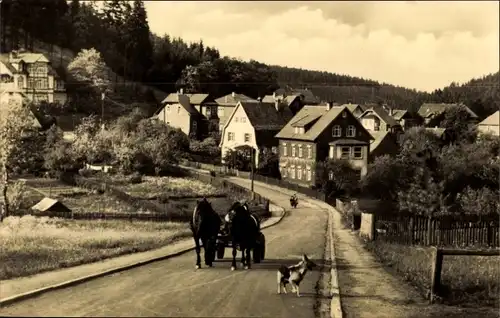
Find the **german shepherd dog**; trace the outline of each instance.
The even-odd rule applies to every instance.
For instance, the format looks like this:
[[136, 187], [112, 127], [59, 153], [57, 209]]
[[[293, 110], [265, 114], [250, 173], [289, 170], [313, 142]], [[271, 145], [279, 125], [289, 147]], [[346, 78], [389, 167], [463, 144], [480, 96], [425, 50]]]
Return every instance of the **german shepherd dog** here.
[[277, 272], [278, 294], [281, 294], [281, 287], [282, 285], [286, 295], [287, 292], [286, 286], [289, 282], [292, 287], [292, 292], [296, 292], [297, 297], [300, 297], [299, 286], [301, 282], [305, 276], [308, 270], [311, 270], [318, 265], [308, 259], [308, 258], [304, 253], [301, 260], [298, 264], [290, 266], [281, 265]]

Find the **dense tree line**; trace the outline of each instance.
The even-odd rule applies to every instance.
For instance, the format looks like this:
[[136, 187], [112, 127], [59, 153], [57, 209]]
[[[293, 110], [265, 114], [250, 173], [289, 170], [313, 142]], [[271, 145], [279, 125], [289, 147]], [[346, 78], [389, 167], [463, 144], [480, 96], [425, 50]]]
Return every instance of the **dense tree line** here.
[[246, 62], [222, 56], [216, 48], [206, 46], [201, 40], [196, 43], [187, 43], [179, 38], [152, 34], [149, 28], [143, 0], [130, 1], [108, 0], [97, 6], [96, 1], [64, 0], [2, 0], [1, 5], [1, 49], [8, 50], [23, 47], [27, 49], [33, 48], [34, 39], [79, 52], [83, 49], [94, 48], [100, 52], [106, 63], [113, 71], [124, 78], [154, 86], [166, 92], [172, 92], [182, 87], [189, 92], [207, 92], [217, 97], [235, 91], [254, 97], [270, 93], [278, 87], [291, 86], [295, 88], [308, 88], [324, 101], [363, 103], [386, 103], [394, 107], [416, 111], [423, 102], [464, 102], [481, 117], [485, 117], [499, 108], [498, 93], [498, 73], [472, 80], [462, 85], [452, 84], [446, 88], [437, 90], [430, 94], [362, 78], [339, 74], [268, 65], [254, 61]]

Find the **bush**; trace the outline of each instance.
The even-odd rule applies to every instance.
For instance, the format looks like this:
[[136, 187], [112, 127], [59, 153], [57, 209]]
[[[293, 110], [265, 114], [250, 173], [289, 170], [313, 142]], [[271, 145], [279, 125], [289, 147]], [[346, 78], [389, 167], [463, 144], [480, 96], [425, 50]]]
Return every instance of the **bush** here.
[[138, 184], [142, 183], [143, 179], [142, 175], [138, 173], [134, 173], [129, 179], [128, 181], [132, 184]]

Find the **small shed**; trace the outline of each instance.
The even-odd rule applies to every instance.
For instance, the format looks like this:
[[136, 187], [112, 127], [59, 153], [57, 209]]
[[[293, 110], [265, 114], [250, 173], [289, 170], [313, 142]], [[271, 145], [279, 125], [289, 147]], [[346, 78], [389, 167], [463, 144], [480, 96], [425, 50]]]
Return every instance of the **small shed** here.
[[45, 197], [30, 209], [39, 212], [66, 212], [70, 214], [71, 210], [58, 200], [46, 197]]

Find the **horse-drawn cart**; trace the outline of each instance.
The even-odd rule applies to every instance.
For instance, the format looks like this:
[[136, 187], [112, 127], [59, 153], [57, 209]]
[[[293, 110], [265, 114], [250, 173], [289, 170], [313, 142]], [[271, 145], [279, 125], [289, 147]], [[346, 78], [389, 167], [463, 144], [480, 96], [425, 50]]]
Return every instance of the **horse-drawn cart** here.
[[[225, 225], [223, 225], [218, 235], [217, 240], [217, 245], [216, 253], [217, 259], [224, 259], [225, 248], [233, 248], [233, 243], [231, 237]], [[260, 263], [265, 257], [265, 236], [259, 229], [259, 233], [253, 249], [253, 254], [252, 256], [254, 263]], [[240, 250], [240, 246], [236, 246], [238, 250]]]

